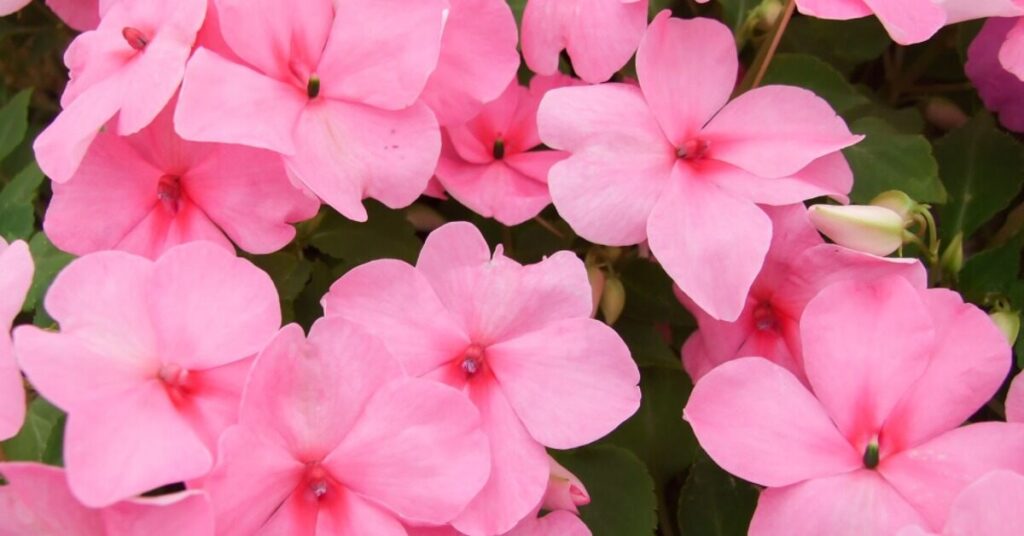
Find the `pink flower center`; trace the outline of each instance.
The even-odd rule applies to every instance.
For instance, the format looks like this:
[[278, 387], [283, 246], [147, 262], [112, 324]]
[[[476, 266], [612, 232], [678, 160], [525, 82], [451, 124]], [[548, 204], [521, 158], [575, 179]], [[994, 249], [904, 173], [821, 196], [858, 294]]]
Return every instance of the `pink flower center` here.
[[315, 99], [319, 95], [321, 82], [319, 76], [316, 73], [310, 74], [307, 83], [307, 96], [311, 99]]
[[317, 462], [309, 463], [305, 476], [306, 486], [312, 494], [317, 500], [323, 499], [328, 493], [330, 489], [330, 478], [326, 470]]
[[769, 302], [762, 302], [756, 306], [753, 312], [753, 318], [756, 329], [762, 331], [774, 330], [778, 327], [777, 318]]
[[684, 142], [681, 146], [677, 148], [676, 154], [681, 159], [692, 161], [700, 160], [706, 157], [710, 145], [708, 141], [698, 138], [694, 138]]
[[505, 156], [506, 149], [504, 140], [499, 136], [494, 143], [492, 150], [493, 157], [497, 160], [502, 160]]
[[189, 371], [174, 363], [168, 363], [161, 366], [157, 374], [158, 379], [162, 382], [173, 403], [178, 404], [184, 401], [191, 389]]
[[159, 181], [157, 188], [157, 197], [167, 208], [172, 214], [176, 214], [179, 209], [180, 199], [182, 194], [180, 177], [172, 175], [164, 175]]
[[468, 377], [472, 377], [480, 372], [484, 366], [484, 350], [480, 345], [472, 344], [467, 348], [459, 359], [459, 367]]
[[135, 50], [140, 51], [146, 47], [149, 41], [147, 37], [138, 29], [131, 27], [126, 27], [122, 29], [122, 34], [127, 43]]
[[865, 467], [869, 469], [874, 469], [879, 465], [880, 459], [879, 441], [876, 435], [868, 444], [865, 449], [863, 460]]

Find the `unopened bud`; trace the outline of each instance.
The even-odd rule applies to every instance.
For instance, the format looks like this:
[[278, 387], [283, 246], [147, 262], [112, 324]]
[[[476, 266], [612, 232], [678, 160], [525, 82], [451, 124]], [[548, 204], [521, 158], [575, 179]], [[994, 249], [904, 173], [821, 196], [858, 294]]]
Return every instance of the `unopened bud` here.
[[989, 315], [994, 324], [998, 327], [1003, 334], [1010, 345], [1014, 345], [1018, 337], [1021, 323], [1020, 313], [1016, 311], [998, 310], [993, 312]]
[[588, 266], [587, 271], [588, 279], [592, 289], [592, 301], [593, 305], [592, 310], [591, 317], [596, 317], [597, 312], [600, 305], [603, 292], [605, 287], [606, 277], [603, 271], [598, 266]]
[[943, 252], [940, 260], [942, 269], [945, 273], [955, 275], [959, 273], [963, 267], [964, 262], [963, 239], [962, 231], [956, 235], [950, 242]]
[[809, 217], [817, 229], [837, 244], [848, 248], [880, 256], [886, 256], [900, 248], [903, 243], [905, 223], [899, 213], [884, 207], [867, 205], [836, 206], [832, 205], [815, 205], [809, 208]]
[[779, 0], [763, 0], [757, 10], [757, 23], [760, 29], [766, 31], [774, 28], [779, 18], [784, 13], [784, 4]]
[[869, 205], [887, 208], [895, 212], [901, 216], [905, 224], [909, 224], [913, 219], [914, 215], [919, 209], [919, 204], [902, 191], [896, 190], [890, 190], [880, 194], [870, 201]]
[[606, 324], [613, 325], [619, 318], [624, 308], [626, 297], [625, 289], [620, 279], [616, 277], [611, 277], [606, 280], [600, 302], [600, 308]]
[[543, 508], [550, 511], [565, 510], [578, 514], [578, 506], [589, 504], [591, 500], [588, 492], [580, 480], [568, 470], [549, 457], [550, 467], [550, 476], [548, 486], [542, 501]]
[[924, 110], [924, 115], [928, 122], [943, 130], [953, 130], [964, 126], [969, 120], [967, 114], [956, 104], [948, 99], [940, 97], [933, 97], [927, 101]]

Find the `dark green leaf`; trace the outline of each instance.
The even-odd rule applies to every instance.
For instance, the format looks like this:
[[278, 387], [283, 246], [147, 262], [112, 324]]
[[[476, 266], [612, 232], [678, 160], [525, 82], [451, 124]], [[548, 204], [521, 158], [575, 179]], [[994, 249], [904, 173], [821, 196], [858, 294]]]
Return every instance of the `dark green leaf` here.
[[612, 445], [599, 445], [563, 452], [551, 452], [554, 457], [582, 481], [591, 498], [591, 503], [580, 508], [581, 517], [591, 530], [594, 536], [651, 536], [656, 528], [654, 483], [641, 461], [629, 451]]
[[797, 86], [811, 90], [830, 103], [839, 114], [859, 106], [867, 104], [869, 100], [848, 83], [843, 75], [821, 59], [807, 54], [779, 54], [772, 61], [763, 81], [763, 85], [776, 84]]
[[844, 152], [854, 172], [855, 182], [851, 198], [856, 202], [866, 202], [881, 192], [893, 189], [900, 189], [919, 202], [944, 202], [947, 195], [938, 175], [938, 165], [933, 155], [930, 143], [923, 136], [902, 134], [881, 119], [869, 117], [855, 121], [851, 126], [851, 131], [868, 136], [864, 140]]
[[336, 259], [343, 260], [345, 266], [349, 268], [373, 260], [385, 258], [394, 258], [404, 260], [411, 263], [415, 262], [422, 244], [416, 235], [414, 229], [402, 211], [391, 210], [376, 202], [367, 202], [368, 221], [362, 223], [349, 220], [331, 210], [310, 238], [310, 244], [322, 252]]
[[31, 89], [26, 89], [17, 94], [0, 109], [0, 160], [2, 160], [16, 148], [23, 141], [28, 125], [28, 107], [32, 91]]
[[312, 266], [309, 261], [292, 253], [282, 251], [268, 255], [255, 256], [251, 257], [252, 262], [264, 271], [268, 273], [274, 282], [281, 299], [286, 301], [295, 299], [305, 286], [311, 275]]
[[991, 115], [983, 111], [961, 128], [950, 133], [935, 143], [935, 154], [939, 164], [942, 179], [950, 196], [949, 202], [943, 208], [941, 214], [942, 238], [947, 241], [961, 231], [967, 238], [988, 220], [1007, 207], [1020, 190], [1024, 179], [1024, 147], [1011, 136], [998, 129]]
[[626, 291], [626, 302], [623, 318], [631, 318], [642, 321], [655, 322], [666, 322], [678, 325], [694, 325], [693, 318], [675, 297], [672, 290], [673, 282], [657, 264], [647, 259], [636, 258], [623, 263], [619, 274]]
[[1024, 235], [1019, 235], [1013, 240], [1002, 246], [984, 251], [968, 258], [959, 276], [959, 282], [958, 289], [969, 301], [980, 304], [987, 304], [992, 297], [1008, 296], [1018, 280], [1021, 261], [1020, 257], [1022, 245], [1024, 241]]
[[724, 22], [730, 27], [734, 34], [738, 32], [744, 25], [750, 16], [752, 11], [761, 4], [761, 0], [720, 0]]
[[[34, 235], [28, 244], [35, 264], [35, 271], [32, 285], [30, 289], [23, 308], [24, 312], [36, 309], [49, 286], [60, 271], [72, 260], [73, 256], [57, 249], [41, 231]], [[53, 322], [46, 314], [37, 318], [37, 323], [45, 325]], [[44, 307], [38, 307], [37, 313], [44, 313]]]
[[36, 164], [32, 163], [17, 175], [0, 190], [0, 235], [8, 241], [19, 239], [27, 239], [32, 233], [35, 226], [35, 209], [34, 205], [40, 185], [44, 177]]
[[627, 344], [635, 361], [641, 366], [656, 366], [674, 369], [680, 369], [681, 365], [679, 354], [672, 350], [662, 334], [652, 324], [631, 319], [622, 319], [613, 326]]
[[807, 17], [793, 17], [783, 37], [781, 49], [785, 52], [809, 53], [818, 56], [840, 71], [846, 73], [859, 64], [879, 58], [891, 42], [887, 33], [875, 17], [870, 17], [847, 21], [836, 21]]
[[56, 448], [49, 445], [51, 441], [61, 441], [63, 434], [59, 431], [63, 426], [64, 413], [41, 397], [37, 397], [29, 404], [24, 424], [18, 435], [2, 443], [2, 448], [7, 459], [21, 461], [52, 462], [54, 458], [54, 449], [59, 453], [59, 444]]
[[678, 513], [681, 534], [707, 536], [745, 536], [757, 502], [758, 490], [750, 484], [735, 478], [716, 466], [706, 455], [701, 455], [695, 462], [687, 478], [680, 495]]

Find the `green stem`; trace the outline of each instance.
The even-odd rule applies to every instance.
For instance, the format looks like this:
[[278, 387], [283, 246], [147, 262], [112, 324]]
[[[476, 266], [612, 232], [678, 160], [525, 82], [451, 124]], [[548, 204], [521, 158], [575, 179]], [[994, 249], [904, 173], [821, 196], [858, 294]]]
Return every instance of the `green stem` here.
[[663, 491], [658, 493], [658, 504], [659, 532], [661, 536], [676, 536], [676, 528], [669, 513], [667, 504], [665, 500], [665, 494]]
[[795, 11], [795, 0], [787, 0], [785, 9], [773, 30], [771, 39], [766, 46], [761, 48], [750, 70], [736, 91], [737, 95], [759, 86], [763, 80], [769, 66], [777, 50], [783, 35]]

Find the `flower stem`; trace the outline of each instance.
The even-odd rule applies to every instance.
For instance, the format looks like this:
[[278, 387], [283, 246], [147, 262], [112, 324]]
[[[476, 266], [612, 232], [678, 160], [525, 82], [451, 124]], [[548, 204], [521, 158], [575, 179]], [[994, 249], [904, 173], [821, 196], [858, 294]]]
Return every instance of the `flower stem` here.
[[759, 86], [765, 77], [768, 68], [777, 50], [783, 35], [794, 13], [796, 7], [795, 0], [787, 0], [784, 12], [780, 17], [773, 30], [771, 39], [766, 46], [761, 48], [747, 75], [736, 91], [737, 95]]

